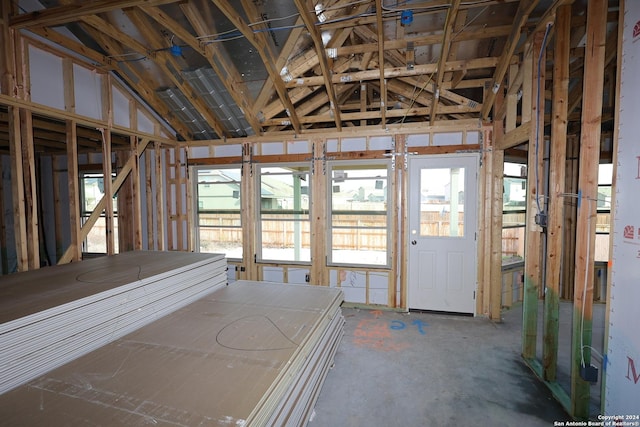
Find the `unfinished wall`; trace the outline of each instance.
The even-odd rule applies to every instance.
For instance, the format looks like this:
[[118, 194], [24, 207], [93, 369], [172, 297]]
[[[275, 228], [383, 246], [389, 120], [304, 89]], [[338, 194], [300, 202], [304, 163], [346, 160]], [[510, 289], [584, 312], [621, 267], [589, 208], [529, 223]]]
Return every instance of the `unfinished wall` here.
[[[638, 301], [640, 301], [640, 220], [638, 214], [640, 204], [637, 197], [640, 192], [640, 146], [637, 141], [640, 128], [637, 118], [640, 111], [640, 102], [637, 95], [640, 87], [637, 77], [640, 72], [640, 2], [630, 1], [625, 3], [621, 67], [619, 114], [619, 134], [617, 152], [617, 166], [615, 204], [613, 226], [613, 242], [611, 262], [611, 286], [609, 304], [608, 338], [605, 398], [605, 413], [612, 416], [637, 415], [640, 407], [640, 335], [638, 334], [636, 317]], [[637, 417], [631, 422], [638, 422]], [[628, 421], [625, 417], [620, 421]]]

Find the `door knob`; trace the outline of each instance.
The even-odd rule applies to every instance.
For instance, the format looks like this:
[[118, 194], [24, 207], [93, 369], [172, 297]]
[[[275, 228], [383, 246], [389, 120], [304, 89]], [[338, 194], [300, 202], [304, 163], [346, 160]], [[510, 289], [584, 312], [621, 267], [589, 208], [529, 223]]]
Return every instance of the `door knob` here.
[[417, 241], [416, 240], [412, 240], [411, 243], [412, 245], [416, 245], [417, 243]]

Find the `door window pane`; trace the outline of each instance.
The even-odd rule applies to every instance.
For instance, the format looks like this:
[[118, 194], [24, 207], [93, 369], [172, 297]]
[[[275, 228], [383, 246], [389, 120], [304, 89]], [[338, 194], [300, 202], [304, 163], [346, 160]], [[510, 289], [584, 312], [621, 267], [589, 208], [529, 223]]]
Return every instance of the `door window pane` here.
[[465, 172], [464, 168], [430, 168], [421, 170], [420, 179], [420, 236], [453, 237], [464, 237], [464, 192]]

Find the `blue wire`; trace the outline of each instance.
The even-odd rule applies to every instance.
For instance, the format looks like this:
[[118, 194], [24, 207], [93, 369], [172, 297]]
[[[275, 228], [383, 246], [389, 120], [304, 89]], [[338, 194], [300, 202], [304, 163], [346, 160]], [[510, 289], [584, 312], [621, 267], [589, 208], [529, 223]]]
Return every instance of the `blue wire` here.
[[536, 187], [536, 199], [537, 213], [541, 214], [541, 209], [539, 197], [540, 190], [539, 185], [538, 167], [539, 161], [539, 137], [540, 105], [540, 85], [541, 63], [545, 50], [547, 38], [552, 24], [548, 22], [541, 47], [537, 64], [537, 83], [536, 106], [536, 124], [535, 147], [535, 166], [534, 164]]

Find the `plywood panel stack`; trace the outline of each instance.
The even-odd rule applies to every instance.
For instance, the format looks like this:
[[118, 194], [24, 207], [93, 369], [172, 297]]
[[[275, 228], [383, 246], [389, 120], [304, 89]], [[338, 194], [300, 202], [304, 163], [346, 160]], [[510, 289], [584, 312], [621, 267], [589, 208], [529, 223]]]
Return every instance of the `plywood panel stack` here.
[[226, 261], [222, 255], [157, 252], [129, 252], [124, 254], [7, 276], [0, 281], [0, 340], [2, 347], [0, 354], [0, 394], [5, 392], [121, 337], [205, 295], [226, 284]]
[[342, 293], [339, 289], [313, 286], [298, 286], [261, 282], [239, 281], [214, 292], [142, 328], [22, 386], [0, 396], [0, 418], [12, 425], [97, 425], [124, 426], [148, 424], [158, 425], [209, 426], [301, 426], [307, 423], [315, 401], [343, 334], [344, 320], [340, 308]]

